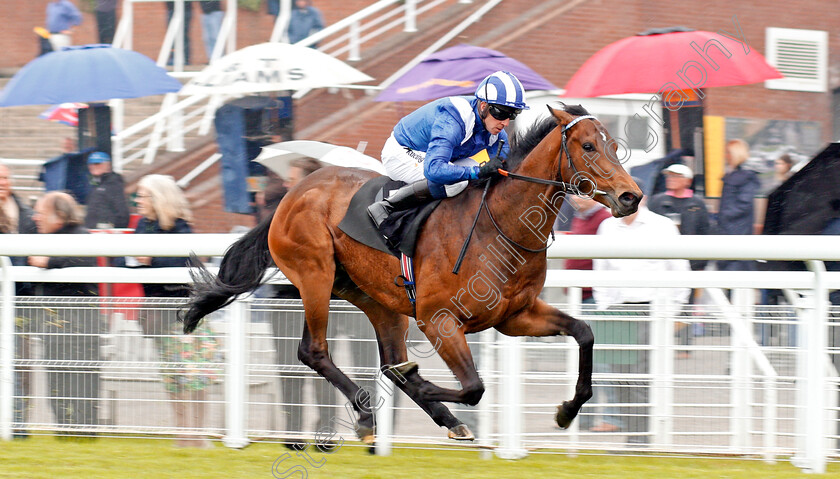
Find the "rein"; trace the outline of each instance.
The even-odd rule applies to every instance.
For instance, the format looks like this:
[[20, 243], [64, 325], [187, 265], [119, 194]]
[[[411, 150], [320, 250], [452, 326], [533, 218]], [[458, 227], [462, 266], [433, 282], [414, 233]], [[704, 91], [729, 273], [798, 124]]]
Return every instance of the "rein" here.
[[[468, 236], [465, 241], [457, 261], [453, 269], [453, 274], [458, 274], [465, 252], [477, 223], [478, 218], [483, 208], [486, 212], [498, 234], [509, 243], [529, 253], [540, 253], [546, 251], [555, 241], [554, 230], [551, 231], [551, 242], [540, 248], [532, 249], [518, 243], [506, 235], [496, 221], [492, 214], [486, 201], [486, 196], [493, 179], [488, 179], [483, 192], [479, 208]], [[545, 179], [512, 173], [506, 170], [498, 169], [499, 174], [511, 179], [562, 187], [564, 192], [570, 192], [576, 194], [581, 194], [578, 185], [566, 182]], [[575, 118], [562, 129], [561, 156], [558, 160], [558, 165], [565, 152], [569, 168], [576, 176], [578, 171], [568, 150], [566, 132], [581, 120], [588, 119], [597, 120], [593, 115], [584, 115]], [[606, 195], [606, 193], [593, 187], [592, 194]], [[500, 146], [499, 153], [502, 151]]]

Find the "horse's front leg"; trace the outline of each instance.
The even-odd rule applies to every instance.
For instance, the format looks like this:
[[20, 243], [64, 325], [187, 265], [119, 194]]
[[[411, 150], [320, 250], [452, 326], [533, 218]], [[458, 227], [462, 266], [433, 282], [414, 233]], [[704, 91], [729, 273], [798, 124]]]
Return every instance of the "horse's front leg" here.
[[592, 397], [592, 378], [594, 337], [589, 325], [566, 314], [550, 306], [541, 300], [537, 300], [531, 309], [525, 310], [497, 325], [496, 329], [505, 335], [514, 336], [551, 336], [563, 334], [571, 336], [575, 339], [579, 346], [579, 375], [573, 399], [558, 406], [555, 418], [558, 425], [562, 428], [566, 429], [577, 415], [584, 403]]

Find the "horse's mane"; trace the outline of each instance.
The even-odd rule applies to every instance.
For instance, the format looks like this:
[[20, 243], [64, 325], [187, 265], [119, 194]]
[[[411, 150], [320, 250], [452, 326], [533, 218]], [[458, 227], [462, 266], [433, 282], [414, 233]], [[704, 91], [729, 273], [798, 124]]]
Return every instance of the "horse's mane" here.
[[[507, 160], [507, 166], [509, 170], [513, 170], [554, 128], [558, 126], [557, 121], [553, 116], [548, 116], [538, 122], [526, 131], [514, 135], [511, 141], [510, 151]], [[567, 113], [574, 116], [579, 116], [588, 115], [589, 113], [582, 105], [570, 105], [562, 104], [562, 109]]]

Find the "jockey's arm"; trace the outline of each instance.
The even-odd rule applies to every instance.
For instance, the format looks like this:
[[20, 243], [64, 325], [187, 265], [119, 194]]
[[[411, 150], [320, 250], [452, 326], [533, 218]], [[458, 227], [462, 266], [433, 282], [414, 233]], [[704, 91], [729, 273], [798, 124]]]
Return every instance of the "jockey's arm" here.
[[[444, 116], [436, 119], [431, 131], [431, 138], [423, 165], [425, 177], [432, 182], [440, 184], [451, 184], [466, 180], [478, 179], [479, 166], [463, 166], [450, 163], [459, 158], [453, 158], [453, 152], [456, 146], [461, 144], [464, 139], [465, 134], [462, 127], [455, 121]], [[502, 131], [498, 138], [506, 141], [502, 149], [501, 157], [506, 158], [509, 150], [506, 133]], [[498, 143], [487, 150], [489, 154], [494, 155], [498, 152]]]

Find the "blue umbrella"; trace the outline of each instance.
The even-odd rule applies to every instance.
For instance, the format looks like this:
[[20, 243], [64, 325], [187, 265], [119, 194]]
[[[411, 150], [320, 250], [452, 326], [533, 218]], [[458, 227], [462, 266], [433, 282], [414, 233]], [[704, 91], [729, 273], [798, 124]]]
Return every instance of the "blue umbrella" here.
[[376, 97], [375, 101], [407, 101], [432, 100], [448, 96], [473, 94], [479, 83], [487, 76], [499, 70], [505, 70], [514, 74], [520, 81], [526, 90], [550, 90], [558, 88], [522, 63], [497, 51], [465, 44], [461, 44], [435, 53], [427, 57], [386, 88]]
[[134, 51], [114, 48], [109, 45], [83, 45], [45, 54], [28, 63], [12, 78], [0, 94], [0, 106], [55, 104], [75, 102], [94, 102], [120, 98], [132, 98], [180, 91], [182, 84], [147, 57]]

